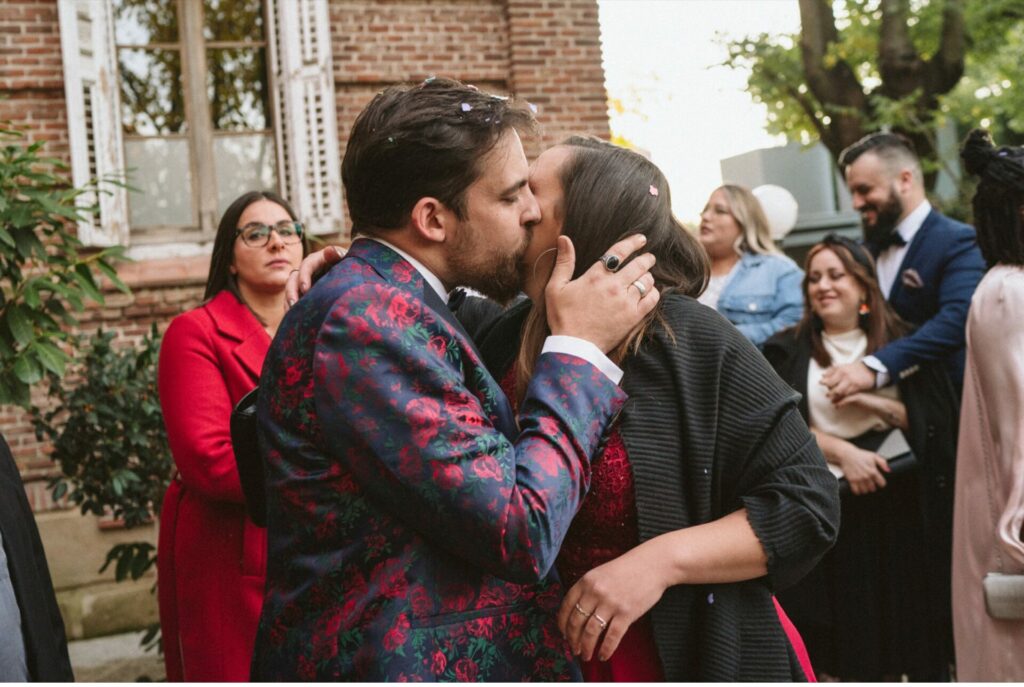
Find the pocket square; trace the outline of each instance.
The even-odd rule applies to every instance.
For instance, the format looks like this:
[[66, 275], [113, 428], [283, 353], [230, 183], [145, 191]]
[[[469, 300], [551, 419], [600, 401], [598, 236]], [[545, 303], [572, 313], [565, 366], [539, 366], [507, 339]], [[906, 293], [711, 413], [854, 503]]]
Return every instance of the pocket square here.
[[924, 283], [918, 272], [912, 268], [908, 268], [902, 272], [901, 279], [903, 285], [909, 288], [919, 288], [923, 287]]

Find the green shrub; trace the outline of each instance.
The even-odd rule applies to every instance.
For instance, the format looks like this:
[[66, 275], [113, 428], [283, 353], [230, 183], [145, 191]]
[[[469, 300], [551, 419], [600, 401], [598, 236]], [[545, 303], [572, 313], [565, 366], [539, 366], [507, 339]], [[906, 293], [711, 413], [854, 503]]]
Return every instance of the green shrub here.
[[61, 162], [41, 156], [42, 142], [27, 144], [23, 133], [0, 126], [0, 405], [13, 404], [30, 408], [30, 387], [41, 381], [47, 372], [62, 377], [77, 341], [67, 328], [76, 322], [69, 310], [82, 311], [86, 300], [104, 302], [94, 270], [101, 272], [126, 294], [129, 290], [118, 278], [112, 263], [124, 253], [120, 246], [88, 253], [72, 232], [73, 224], [97, 212], [94, 200], [104, 185], [113, 181], [95, 182], [83, 188], [72, 188], [62, 173], [64, 167]]
[[[50, 376], [49, 395], [53, 405], [47, 412], [36, 410], [33, 416], [37, 437], [50, 439], [53, 446], [52, 458], [58, 463], [62, 474], [52, 479], [50, 484], [55, 501], [65, 497], [85, 514], [111, 515], [129, 528], [152, 522], [158, 515], [173, 468], [158, 396], [156, 376], [160, 337], [155, 325], [138, 347], [114, 347], [112, 332], [98, 331], [80, 367], [81, 381], [73, 386], [65, 386], [55, 374]], [[138, 541], [114, 545], [108, 553], [100, 572], [113, 565], [116, 581], [138, 580], [156, 564], [156, 548], [148, 542]], [[148, 629], [142, 644], [153, 647], [159, 640], [159, 627], [157, 623]]]

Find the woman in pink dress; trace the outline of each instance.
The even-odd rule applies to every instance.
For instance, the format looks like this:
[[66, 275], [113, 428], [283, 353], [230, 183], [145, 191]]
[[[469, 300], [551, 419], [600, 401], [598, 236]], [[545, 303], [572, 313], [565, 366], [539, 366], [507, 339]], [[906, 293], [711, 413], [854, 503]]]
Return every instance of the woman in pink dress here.
[[1024, 148], [995, 147], [985, 131], [971, 133], [962, 153], [967, 170], [980, 178], [973, 204], [979, 247], [991, 268], [978, 286], [972, 299], [967, 324], [967, 358], [958, 449], [953, 531], [953, 621], [958, 680], [968, 682], [1024, 681], [1024, 617], [1009, 617], [998, 610], [998, 599], [985, 599], [984, 578], [991, 574], [1005, 575], [1004, 581], [1024, 588], [1024, 368]]

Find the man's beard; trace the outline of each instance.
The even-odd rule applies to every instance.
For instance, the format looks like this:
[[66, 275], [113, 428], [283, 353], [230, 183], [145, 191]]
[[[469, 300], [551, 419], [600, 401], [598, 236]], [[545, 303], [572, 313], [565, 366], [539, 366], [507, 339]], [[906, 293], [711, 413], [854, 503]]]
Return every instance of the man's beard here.
[[468, 222], [464, 222], [451, 245], [449, 261], [453, 278], [459, 285], [468, 287], [479, 292], [500, 303], [505, 304], [519, 294], [522, 288], [521, 264], [528, 246], [528, 241], [525, 237], [521, 245], [511, 252], [502, 252], [489, 245], [485, 236]]
[[864, 239], [869, 242], [876, 243], [894, 230], [903, 214], [903, 205], [896, 191], [891, 188], [889, 197], [883, 204], [869, 206], [875, 210], [876, 217], [873, 225], [869, 225], [862, 216], [862, 227]]

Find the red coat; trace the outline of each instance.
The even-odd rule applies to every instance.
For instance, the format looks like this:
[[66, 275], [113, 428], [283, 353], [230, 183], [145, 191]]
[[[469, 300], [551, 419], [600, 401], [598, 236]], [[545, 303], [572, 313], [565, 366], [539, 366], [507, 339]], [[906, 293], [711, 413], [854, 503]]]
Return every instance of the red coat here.
[[241, 397], [256, 386], [271, 339], [253, 314], [228, 291], [223, 291], [208, 303], [175, 318], [166, 332], [160, 352], [159, 392], [170, 445], [178, 473], [168, 490], [161, 513], [158, 551], [159, 603], [168, 681], [248, 681], [255, 633], [263, 599], [266, 563], [266, 531], [254, 525], [247, 516], [229, 433], [229, 412]]

